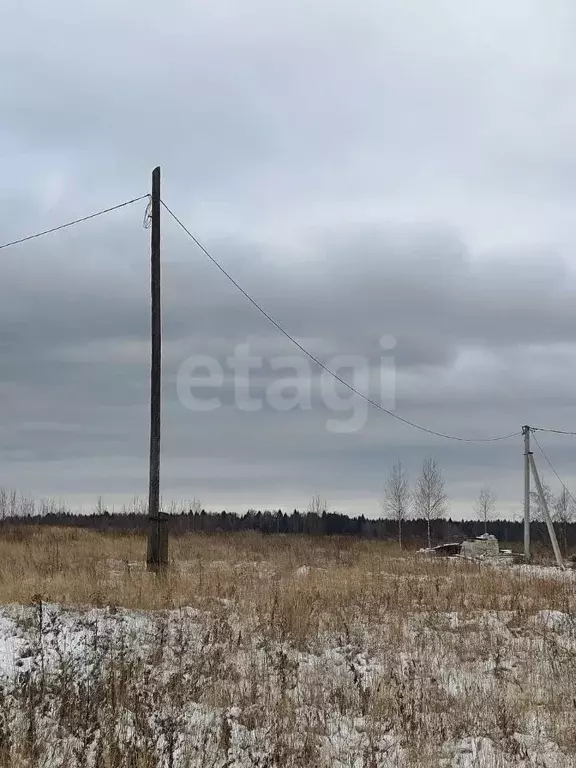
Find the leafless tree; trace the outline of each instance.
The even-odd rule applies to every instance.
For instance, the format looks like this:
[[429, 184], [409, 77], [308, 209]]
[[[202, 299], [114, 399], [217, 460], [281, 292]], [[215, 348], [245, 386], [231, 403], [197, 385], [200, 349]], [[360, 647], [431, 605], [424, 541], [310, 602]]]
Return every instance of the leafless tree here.
[[9, 491], [4, 488], [0, 488], [0, 516], [2, 519], [6, 517], [14, 517], [18, 515], [18, 499], [16, 490]]
[[323, 512], [327, 512], [329, 508], [329, 505], [327, 501], [322, 499], [321, 494], [315, 494], [312, 498], [309, 504], [307, 509], [308, 513], [313, 514], [322, 515]]
[[[538, 491], [534, 490], [530, 493], [531, 501], [531, 505], [530, 512], [531, 522], [538, 522], [542, 523], [546, 519], [543, 505]], [[542, 489], [547, 506], [551, 516], [555, 513], [555, 496], [550, 487], [546, 482], [542, 481]], [[540, 526], [533, 532], [534, 539], [540, 539], [547, 540], [548, 536], [546, 530]]]
[[436, 461], [428, 457], [423, 463], [422, 470], [417, 482], [413, 497], [415, 512], [427, 521], [427, 531], [428, 547], [431, 548], [431, 527], [432, 521], [442, 518], [445, 514], [447, 509], [447, 496], [445, 492], [445, 485], [443, 475]]
[[495, 509], [496, 499], [490, 487], [486, 485], [481, 487], [475, 506], [475, 510], [478, 517], [484, 524], [484, 533], [487, 533], [488, 523], [493, 517]]
[[402, 547], [402, 527], [403, 521], [407, 518], [409, 509], [410, 493], [409, 484], [402, 463], [398, 460], [394, 465], [386, 482], [383, 501], [382, 505], [384, 513], [396, 521], [397, 525], [399, 546]]
[[192, 501], [188, 504], [190, 514], [201, 514], [203, 507], [202, 503], [197, 497], [193, 497]]
[[102, 496], [99, 496], [97, 500], [96, 504], [94, 508], [94, 514], [99, 516], [103, 515], [106, 508], [103, 502], [103, 500]]
[[567, 490], [564, 486], [561, 492], [555, 499], [553, 507], [553, 521], [559, 525], [562, 532], [564, 556], [568, 555], [567, 533], [568, 525], [576, 520], [576, 512], [572, 498]]
[[[544, 509], [538, 491], [532, 491], [530, 495], [531, 497], [531, 519], [541, 521], [545, 519]], [[544, 495], [549, 511], [552, 510], [554, 503], [554, 495], [549, 485], [542, 481], [542, 487]]]

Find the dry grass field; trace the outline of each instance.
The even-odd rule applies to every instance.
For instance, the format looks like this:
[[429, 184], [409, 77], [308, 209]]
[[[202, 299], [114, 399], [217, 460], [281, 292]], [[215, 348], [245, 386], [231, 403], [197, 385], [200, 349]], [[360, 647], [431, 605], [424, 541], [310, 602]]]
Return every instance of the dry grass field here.
[[337, 768], [558, 766], [576, 766], [576, 601], [574, 573], [524, 567], [493, 567], [462, 561], [429, 559], [403, 553], [388, 543], [344, 539], [246, 535], [190, 535], [171, 540], [172, 567], [164, 577], [144, 570], [145, 538], [134, 535], [102, 534], [83, 530], [25, 526], [0, 531], [0, 766], [41, 768], [209, 768]]

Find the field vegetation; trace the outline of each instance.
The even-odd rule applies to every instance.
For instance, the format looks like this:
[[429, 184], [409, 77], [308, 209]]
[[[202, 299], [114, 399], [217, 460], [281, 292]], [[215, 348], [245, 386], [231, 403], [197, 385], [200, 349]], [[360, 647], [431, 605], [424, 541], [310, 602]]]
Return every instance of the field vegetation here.
[[171, 538], [171, 565], [165, 576], [148, 573], [144, 566], [145, 536], [63, 528], [3, 525], [0, 532], [0, 713], [0, 765], [10, 767], [187, 768], [273, 768], [433, 766], [572, 766], [576, 764], [576, 622], [573, 572], [526, 566], [494, 567], [456, 560], [436, 560], [408, 553], [389, 543], [341, 537], [269, 536], [253, 533], [184, 535]]

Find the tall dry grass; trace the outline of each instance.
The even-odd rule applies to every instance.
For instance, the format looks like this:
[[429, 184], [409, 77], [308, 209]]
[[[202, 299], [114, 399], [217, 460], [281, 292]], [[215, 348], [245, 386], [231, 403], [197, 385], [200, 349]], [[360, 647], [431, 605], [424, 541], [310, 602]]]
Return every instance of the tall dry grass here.
[[[500, 768], [530, 758], [533, 739], [554, 744], [553, 763], [539, 763], [561, 768], [576, 762], [576, 632], [574, 582], [525, 569], [488, 567], [464, 561], [434, 560], [403, 553], [393, 545], [370, 541], [247, 534], [187, 535], [171, 540], [171, 566], [163, 577], [145, 572], [145, 537], [67, 529], [22, 527], [0, 531], [0, 604], [30, 606], [11, 610], [27, 640], [25, 672], [12, 689], [1, 689], [0, 765], [10, 767], [56, 765], [114, 768], [258, 766], [262, 768], [357, 766], [446, 766], [446, 751], [464, 737], [486, 738], [496, 751], [477, 758], [478, 768]], [[63, 762], [51, 763], [48, 733], [66, 747]], [[79, 620], [85, 637], [81, 649], [64, 641]], [[125, 623], [126, 609], [145, 611], [141, 624]], [[89, 607], [107, 606], [104, 630]]]
[[170, 566], [165, 576], [159, 577], [145, 570], [146, 539], [141, 534], [107, 534], [79, 529], [26, 526], [0, 529], [0, 603], [26, 603], [40, 593], [46, 601], [70, 605], [115, 605], [133, 608], [152, 609], [172, 608], [184, 605], [201, 606], [216, 599], [227, 599], [253, 607], [279, 601], [288, 609], [291, 601], [299, 606], [298, 615], [313, 614], [330, 622], [336, 616], [348, 613], [374, 617], [383, 612], [505, 610], [532, 612], [543, 610], [573, 611], [575, 599], [572, 581], [539, 576], [537, 571], [507, 568], [492, 568], [470, 562], [427, 558], [402, 552], [394, 544], [336, 537], [266, 536], [255, 533], [223, 534], [187, 534], [170, 540]]

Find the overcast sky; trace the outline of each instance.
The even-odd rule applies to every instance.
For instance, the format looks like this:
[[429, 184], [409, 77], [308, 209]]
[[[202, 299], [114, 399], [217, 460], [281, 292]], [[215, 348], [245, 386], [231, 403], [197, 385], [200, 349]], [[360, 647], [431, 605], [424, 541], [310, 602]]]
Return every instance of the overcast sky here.
[[[472, 3], [459, 0], [277, 0], [208, 0], [135, 3], [5, 0], [0, 11], [0, 240], [4, 242], [148, 192], [152, 166], [162, 165], [164, 199], [233, 275], [290, 332], [327, 365], [338, 364], [337, 355], [356, 355], [368, 372], [369, 395], [381, 401], [376, 383], [382, 366], [387, 374], [383, 405], [431, 429], [474, 438], [517, 432], [524, 423], [576, 431], [576, 102], [576, 6], [567, 0]], [[436, 457], [444, 472], [453, 516], [468, 515], [482, 483], [493, 486], [502, 516], [519, 511], [522, 498], [522, 439], [473, 445], [444, 440], [407, 427], [361, 402], [340, 386], [335, 391], [300, 354], [301, 407], [279, 411], [270, 393], [286, 379], [285, 367], [297, 353], [165, 215], [163, 224], [164, 388], [162, 491], [165, 500], [198, 497], [208, 509], [301, 508], [318, 492], [339, 511], [377, 515], [385, 477], [398, 457], [414, 480], [424, 457]], [[147, 493], [149, 367], [149, 231], [142, 227], [145, 202], [74, 228], [0, 252], [0, 485], [90, 509], [100, 494], [110, 507]], [[187, 408], [177, 385], [198, 355], [213, 360], [213, 379], [193, 391], [199, 401], [217, 397], [221, 407], [201, 412]], [[543, 433], [539, 439], [568, 486], [576, 489], [576, 439]], [[246, 381], [228, 361], [245, 344], [263, 363]], [[248, 384], [260, 410], [238, 407]], [[362, 370], [339, 373], [364, 387]], [[354, 416], [362, 428], [341, 429]], [[541, 461], [545, 479], [558, 486]]]

